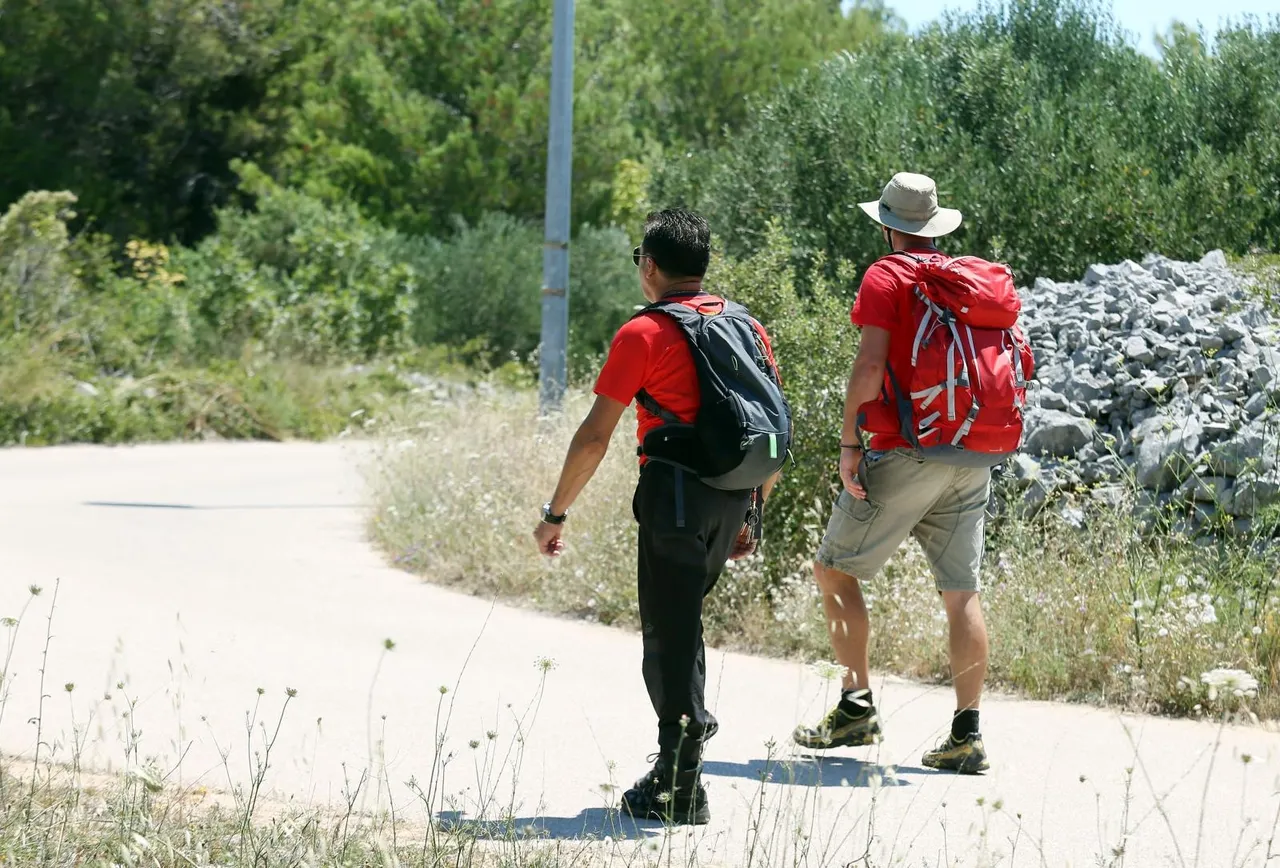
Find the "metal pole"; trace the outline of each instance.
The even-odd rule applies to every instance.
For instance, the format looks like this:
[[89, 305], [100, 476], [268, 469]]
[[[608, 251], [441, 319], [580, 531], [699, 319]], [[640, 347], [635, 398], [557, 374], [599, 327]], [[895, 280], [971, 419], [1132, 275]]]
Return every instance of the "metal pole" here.
[[547, 166], [545, 233], [541, 318], [540, 385], [540, 407], [544, 414], [560, 410], [567, 379], [568, 292], [573, 99], [574, 0], [554, 0], [549, 140]]

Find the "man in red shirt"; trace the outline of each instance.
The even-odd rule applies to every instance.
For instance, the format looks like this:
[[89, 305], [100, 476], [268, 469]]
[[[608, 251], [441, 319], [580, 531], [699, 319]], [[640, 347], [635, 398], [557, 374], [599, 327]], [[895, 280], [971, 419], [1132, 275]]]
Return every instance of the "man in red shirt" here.
[[[929, 559], [949, 622], [950, 654], [957, 704], [947, 739], [922, 757], [925, 766], [968, 773], [984, 771], [989, 765], [979, 729], [979, 702], [987, 666], [988, 640], [978, 595], [991, 469], [954, 466], [927, 458], [891, 426], [874, 431], [865, 453], [859, 411], [896, 393], [893, 384], [911, 382], [913, 344], [916, 340], [914, 263], [909, 256], [889, 255], [870, 266], [864, 274], [850, 318], [862, 330], [861, 341], [848, 385], [840, 449], [839, 472], [843, 485], [814, 563], [815, 579], [821, 588], [835, 656], [847, 670], [841, 701], [816, 727], [798, 726], [793, 739], [809, 749], [872, 744], [881, 737], [881, 727], [869, 686], [869, 621], [860, 582], [871, 581], [908, 536], [915, 536]], [[959, 228], [961, 212], [938, 207], [935, 183], [923, 174], [899, 173], [888, 183], [879, 201], [860, 205], [879, 225], [890, 250], [918, 257], [943, 257], [934, 240]], [[896, 412], [876, 415], [896, 419]]]
[[[688, 823], [706, 823], [711, 815], [700, 779], [702, 747], [719, 726], [704, 704], [705, 660], [701, 618], [703, 598], [712, 589], [742, 534], [752, 492], [720, 490], [703, 484], [694, 474], [640, 455], [641, 472], [633, 500], [633, 513], [639, 525], [638, 594], [643, 636], [642, 674], [658, 719], [658, 757], [655, 766], [622, 796], [622, 808], [634, 817]], [[680, 326], [665, 313], [650, 311], [633, 318], [619, 329], [595, 385], [595, 403], [572, 440], [556, 489], [534, 534], [542, 554], [557, 556], [564, 548], [562, 537], [567, 512], [597, 469], [623, 412], [641, 392], [682, 422], [693, 423], [700, 405], [700, 387], [692, 354]], [[633, 252], [644, 297], [651, 303], [671, 299], [706, 314], [722, 311], [726, 302], [701, 288], [710, 257], [710, 230], [704, 218], [684, 210], [666, 210], [647, 217], [642, 245]], [[642, 404], [637, 406], [638, 442], [664, 421]], [[776, 367], [766, 331], [755, 323], [769, 365]], [[762, 487], [766, 499], [777, 474]]]

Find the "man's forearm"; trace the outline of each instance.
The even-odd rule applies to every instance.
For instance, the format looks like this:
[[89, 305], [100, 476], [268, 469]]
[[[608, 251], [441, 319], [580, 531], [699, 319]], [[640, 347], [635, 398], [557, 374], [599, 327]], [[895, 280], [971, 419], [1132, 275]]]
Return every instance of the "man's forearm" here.
[[761, 488], [762, 501], [767, 501], [773, 489], [782, 476], [781, 471], [779, 471], [766, 480]]
[[551, 501], [551, 510], [554, 514], [562, 515], [570, 508], [592, 477], [607, 453], [608, 441], [589, 431], [579, 429], [572, 439], [557, 486]]
[[876, 399], [881, 390], [885, 374], [885, 367], [883, 363], [869, 361], [860, 356], [855, 362], [847, 385], [844, 417], [841, 438], [841, 444], [857, 444], [861, 442], [858, 421], [859, 410], [862, 405]]

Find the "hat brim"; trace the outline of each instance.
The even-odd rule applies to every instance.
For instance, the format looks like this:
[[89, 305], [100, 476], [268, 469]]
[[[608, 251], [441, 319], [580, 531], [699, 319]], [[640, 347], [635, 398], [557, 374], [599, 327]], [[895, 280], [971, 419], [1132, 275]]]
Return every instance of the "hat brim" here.
[[879, 201], [859, 203], [860, 208], [873, 220], [882, 225], [907, 234], [931, 238], [945, 236], [955, 231], [961, 225], [963, 218], [959, 209], [939, 208], [937, 213], [928, 221], [909, 221], [883, 208]]

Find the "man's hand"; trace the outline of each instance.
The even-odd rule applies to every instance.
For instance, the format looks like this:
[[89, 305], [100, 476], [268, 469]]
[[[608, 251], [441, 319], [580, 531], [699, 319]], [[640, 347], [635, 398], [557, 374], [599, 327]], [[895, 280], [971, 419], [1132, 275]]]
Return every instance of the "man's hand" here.
[[[882, 389], [886, 374], [890, 335], [887, 329], [865, 325], [847, 388], [843, 426], [840, 433], [841, 445], [839, 464], [840, 478], [846, 490], [855, 498], [865, 501], [867, 494], [858, 477], [858, 470], [864, 456], [860, 438], [858, 415], [861, 407], [871, 401], [876, 400]], [[848, 448], [843, 444], [853, 445], [858, 448]]]
[[538, 524], [534, 531], [533, 535], [538, 545], [540, 553], [549, 557], [557, 557], [564, 551], [565, 545], [562, 539], [564, 524], [553, 524], [543, 521]]
[[736, 561], [754, 554], [757, 548], [757, 542], [755, 538], [754, 529], [749, 525], [744, 523], [737, 536], [729, 556], [729, 560]]
[[854, 497], [861, 500], [865, 500], [867, 496], [866, 492], [858, 478], [858, 471], [864, 455], [862, 448], [847, 448], [842, 446], [840, 451], [839, 472], [841, 480], [846, 490]]

